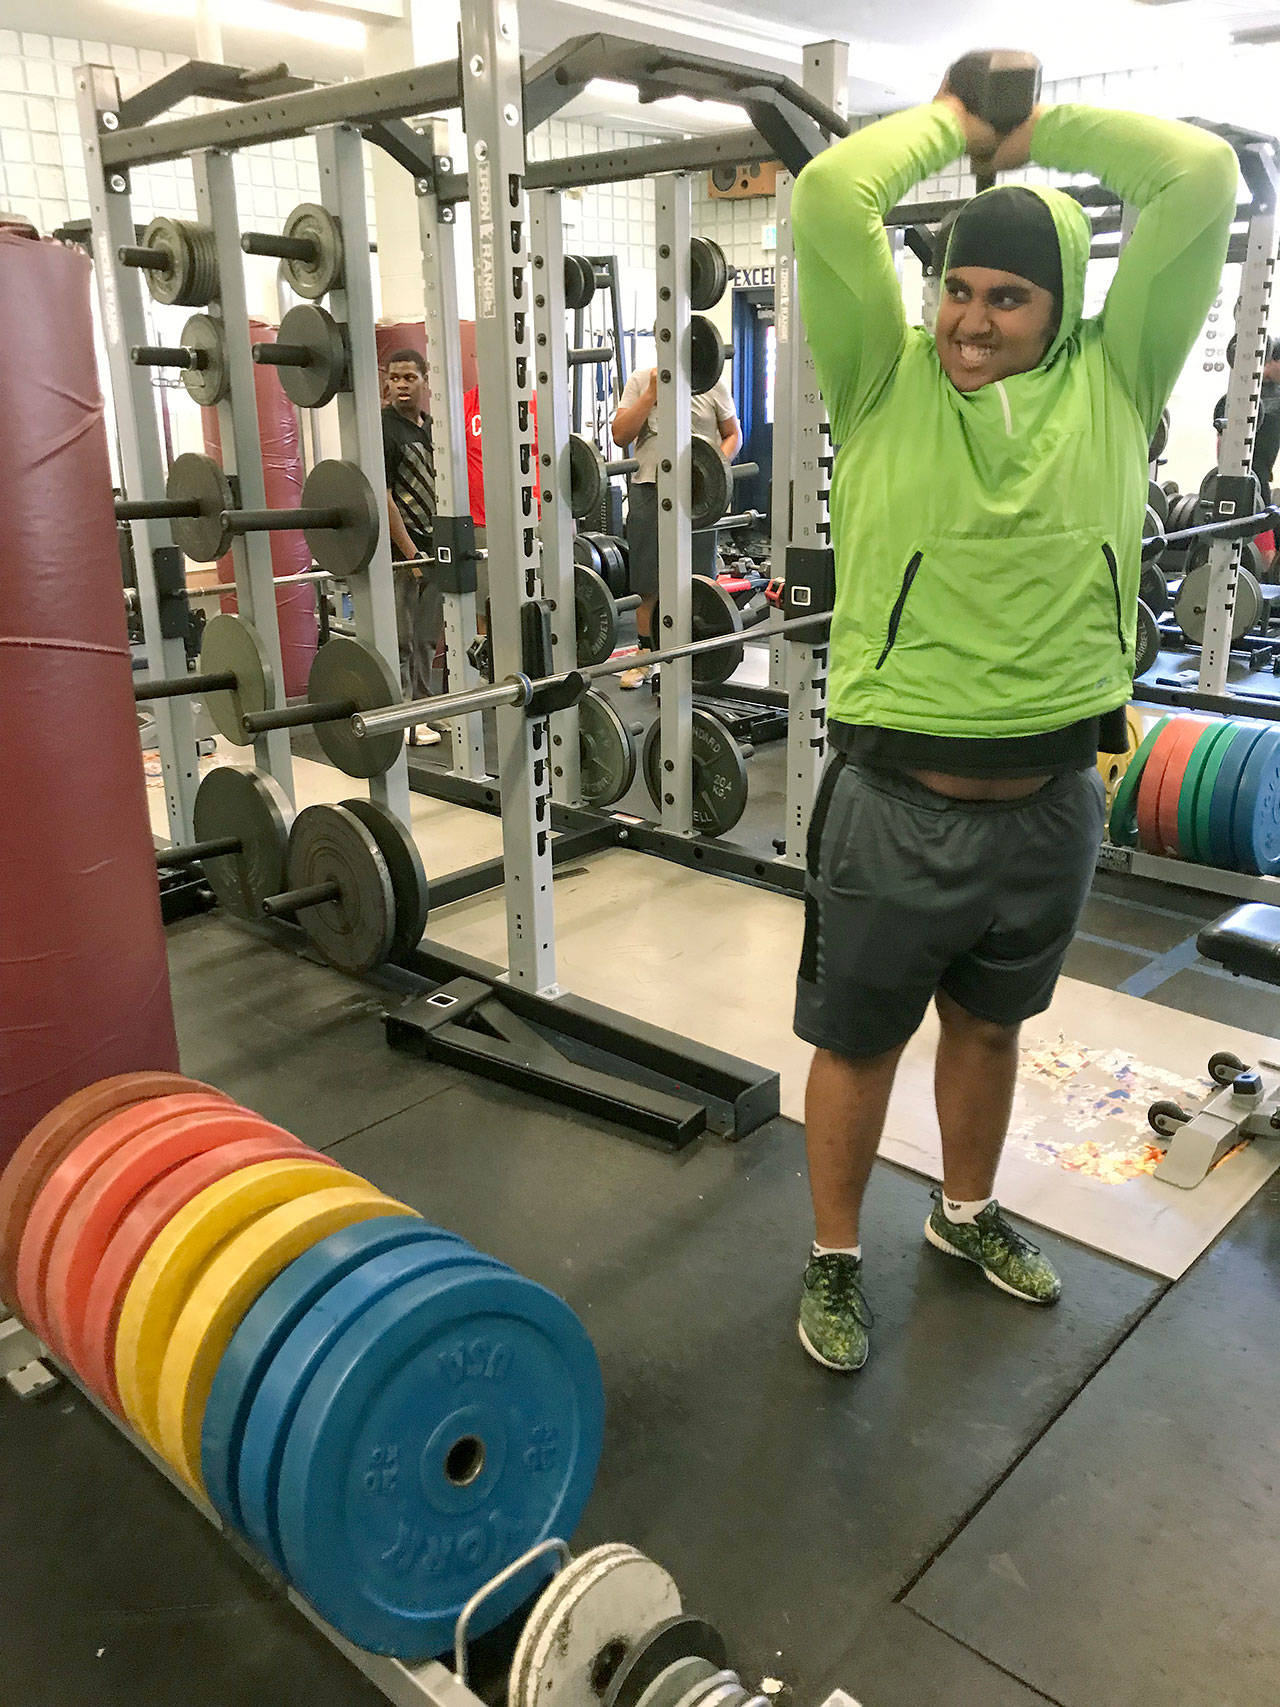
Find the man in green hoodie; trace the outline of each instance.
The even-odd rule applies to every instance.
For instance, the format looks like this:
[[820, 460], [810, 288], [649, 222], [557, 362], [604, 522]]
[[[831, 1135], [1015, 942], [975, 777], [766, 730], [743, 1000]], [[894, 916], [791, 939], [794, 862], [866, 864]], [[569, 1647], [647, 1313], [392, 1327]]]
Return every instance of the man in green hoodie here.
[[[1046, 1259], [1006, 1221], [992, 1193], [1015, 1090], [1020, 1022], [1046, 1009], [1087, 893], [1105, 816], [1095, 754], [1130, 696], [1148, 442], [1219, 285], [1239, 179], [1233, 150], [1203, 130], [1129, 113], [1073, 105], [1042, 108], [1007, 138], [970, 113], [945, 85], [936, 101], [871, 124], [817, 157], [797, 179], [792, 212], [802, 311], [837, 448], [830, 502], [837, 585], [830, 640], [828, 736], [833, 753], [812, 813], [795, 1031], [816, 1047], [806, 1094], [806, 1138], [817, 1233], [803, 1281], [799, 1336], [812, 1357], [833, 1370], [857, 1370], [867, 1358], [870, 1317], [862, 1291], [859, 1213], [900, 1055], [933, 1001], [940, 1021], [935, 1088], [945, 1179], [924, 1231], [931, 1246], [977, 1264], [997, 1287], [1039, 1305], [1055, 1302], [1061, 1284]], [[1141, 211], [1100, 315], [1081, 319], [1091, 229], [1080, 204], [1055, 189], [1005, 184], [967, 203], [951, 232], [935, 332], [907, 325], [882, 217], [913, 185], [963, 154], [995, 172], [1027, 164], [1096, 176]]]

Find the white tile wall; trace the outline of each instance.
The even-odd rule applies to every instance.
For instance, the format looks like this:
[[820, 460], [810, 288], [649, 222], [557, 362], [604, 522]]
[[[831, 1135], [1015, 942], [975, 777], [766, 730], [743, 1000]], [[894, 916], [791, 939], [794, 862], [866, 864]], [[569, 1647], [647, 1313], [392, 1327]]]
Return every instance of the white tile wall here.
[[[155, 50], [0, 29], [0, 208], [26, 216], [44, 233], [88, 214], [87, 187], [81, 156], [74, 98], [74, 67], [84, 63], [110, 64], [117, 72], [125, 96], [183, 59]], [[236, 158], [236, 178], [242, 222], [278, 226], [298, 201], [315, 199], [319, 190], [313, 144], [304, 140], [273, 145]], [[159, 214], [194, 216], [194, 198], [189, 168], [183, 163], [166, 163], [135, 172], [132, 203], [139, 224]]]

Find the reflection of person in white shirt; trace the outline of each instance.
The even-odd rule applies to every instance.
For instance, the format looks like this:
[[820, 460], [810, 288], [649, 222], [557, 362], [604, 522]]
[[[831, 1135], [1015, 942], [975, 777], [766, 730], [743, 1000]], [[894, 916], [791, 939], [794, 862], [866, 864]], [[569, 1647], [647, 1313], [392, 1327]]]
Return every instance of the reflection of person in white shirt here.
[[[636, 613], [637, 631], [642, 648], [650, 645], [652, 617], [658, 594], [657, 505], [656, 483], [658, 458], [656, 429], [651, 418], [657, 402], [657, 369], [636, 370], [628, 380], [611, 424], [612, 439], [620, 449], [634, 444], [633, 455], [639, 466], [631, 476], [627, 523], [631, 590], [642, 598]], [[740, 448], [742, 436], [731, 392], [722, 378], [709, 391], [692, 396], [691, 432], [717, 444], [730, 460]], [[714, 561], [715, 535], [711, 531], [694, 537], [694, 572], [709, 572]], [[638, 688], [651, 676], [651, 666], [642, 666], [625, 672], [620, 679], [621, 688]]]

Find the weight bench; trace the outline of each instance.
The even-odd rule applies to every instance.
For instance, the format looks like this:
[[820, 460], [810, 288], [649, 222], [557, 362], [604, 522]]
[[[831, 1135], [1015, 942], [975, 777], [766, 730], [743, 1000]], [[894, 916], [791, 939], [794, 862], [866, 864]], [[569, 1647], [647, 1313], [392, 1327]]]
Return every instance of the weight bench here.
[[[1212, 1055], [1207, 1069], [1218, 1088], [1200, 1110], [1192, 1115], [1172, 1101], [1155, 1102], [1148, 1111], [1149, 1125], [1170, 1143], [1165, 1156], [1154, 1177], [1186, 1189], [1199, 1185], [1215, 1162], [1243, 1139], [1280, 1135], [1280, 1061], [1262, 1061], [1251, 1067], [1227, 1051]], [[1203, 929], [1197, 937], [1197, 949], [1204, 958], [1217, 962], [1234, 975], [1245, 975], [1280, 988], [1280, 906], [1249, 904], [1236, 908]]]

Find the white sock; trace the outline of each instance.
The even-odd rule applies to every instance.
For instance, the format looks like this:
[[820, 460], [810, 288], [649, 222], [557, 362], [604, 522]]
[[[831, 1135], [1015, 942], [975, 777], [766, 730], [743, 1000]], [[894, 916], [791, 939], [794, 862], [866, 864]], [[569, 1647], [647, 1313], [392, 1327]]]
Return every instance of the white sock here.
[[953, 1200], [944, 1193], [942, 1199], [945, 1218], [954, 1224], [973, 1223], [978, 1217], [995, 1199], [991, 1197], [972, 1201]]
[[815, 1241], [812, 1245], [811, 1252], [812, 1256], [816, 1257], [829, 1254], [845, 1254], [861, 1260], [862, 1248], [860, 1243], [850, 1247], [827, 1247], [819, 1244]]

